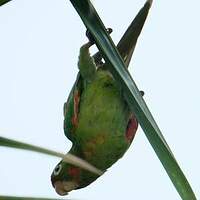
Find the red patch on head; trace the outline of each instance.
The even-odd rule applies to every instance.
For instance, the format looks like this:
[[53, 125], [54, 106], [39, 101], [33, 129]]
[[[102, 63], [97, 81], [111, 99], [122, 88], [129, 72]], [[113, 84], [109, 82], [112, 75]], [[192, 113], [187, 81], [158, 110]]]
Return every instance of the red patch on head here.
[[80, 95], [79, 91], [75, 91], [74, 98], [74, 114], [72, 118], [72, 123], [76, 128], [78, 124], [78, 112], [80, 99]]
[[68, 174], [73, 177], [79, 177], [80, 173], [80, 169], [74, 167], [70, 167], [68, 170]]
[[130, 142], [132, 141], [136, 133], [138, 127], [138, 123], [135, 117], [135, 116], [132, 115], [130, 119], [129, 120], [126, 131], [126, 139]]

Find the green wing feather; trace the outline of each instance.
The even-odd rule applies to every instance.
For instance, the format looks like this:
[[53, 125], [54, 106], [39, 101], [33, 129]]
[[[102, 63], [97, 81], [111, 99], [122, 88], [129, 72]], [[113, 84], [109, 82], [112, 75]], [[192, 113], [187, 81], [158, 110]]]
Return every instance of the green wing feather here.
[[83, 80], [79, 72], [78, 74], [75, 82], [70, 93], [66, 103], [64, 103], [64, 132], [67, 138], [73, 142], [75, 142], [75, 138], [74, 135], [76, 127], [74, 123], [74, 120], [75, 116], [77, 113], [75, 115], [75, 101], [74, 97], [77, 95], [81, 95], [82, 90]]

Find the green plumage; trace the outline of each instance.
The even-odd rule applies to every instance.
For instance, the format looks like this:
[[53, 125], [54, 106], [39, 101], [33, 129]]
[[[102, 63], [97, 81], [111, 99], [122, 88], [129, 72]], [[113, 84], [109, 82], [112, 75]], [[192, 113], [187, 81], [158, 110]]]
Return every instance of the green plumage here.
[[131, 114], [127, 105], [123, 98], [122, 93], [117, 86], [116, 83], [109, 72], [101, 69], [99, 69], [95, 75], [94, 80], [90, 83], [85, 83], [85, 87], [81, 95], [80, 109], [78, 126], [76, 132], [77, 143], [79, 144], [82, 151], [85, 159], [100, 169], [105, 170], [109, 167], [121, 157], [128, 147], [130, 143], [126, 138], [125, 134], [127, 129], [128, 121], [131, 115]]
[[[64, 105], [64, 130], [65, 134], [72, 143], [71, 153], [87, 161], [101, 170], [105, 171], [120, 158], [121, 158], [129, 147], [135, 135], [138, 125], [138, 123], [134, 115], [130, 110], [123, 96], [123, 92], [110, 73], [107, 69], [107, 63], [103, 63], [100, 52], [91, 57], [89, 53], [89, 48], [91, 45], [91, 41], [81, 47], [80, 52], [78, 66], [80, 71], [77, 77], [77, 79], [71, 91], [67, 101]], [[81, 188], [88, 185], [98, 178], [98, 176], [92, 173], [61, 161], [54, 170], [51, 177], [52, 183], [57, 193], [63, 195], [72, 190]], [[150, 3], [147, 1], [144, 6], [133, 21], [120, 41], [117, 47], [126, 65], [128, 66], [139, 35], [144, 23], [150, 7]]]
[[[64, 108], [64, 114], [65, 118], [64, 123], [64, 128], [66, 136], [72, 141], [73, 145], [71, 151], [69, 152], [84, 159], [98, 168], [104, 171], [121, 158], [128, 148], [135, 134], [138, 125], [136, 119], [133, 124], [132, 135], [131, 139], [127, 138], [126, 134], [128, 129], [129, 121], [134, 118], [126, 102], [123, 97], [123, 93], [116, 83], [111, 74], [106, 68], [106, 63], [100, 66], [96, 66], [89, 54], [88, 47], [86, 44], [80, 49], [79, 64], [80, 74]], [[63, 177], [67, 180], [75, 180], [78, 184], [78, 189], [86, 186], [95, 180], [97, 176], [91, 173], [68, 164], [62, 162], [62, 165], [64, 173], [58, 175]], [[78, 175], [76, 180], [65, 171], [70, 169], [74, 170], [78, 168]], [[87, 69], [89, 72], [90, 76], [88, 76]], [[58, 179], [57, 177], [54, 181]]]

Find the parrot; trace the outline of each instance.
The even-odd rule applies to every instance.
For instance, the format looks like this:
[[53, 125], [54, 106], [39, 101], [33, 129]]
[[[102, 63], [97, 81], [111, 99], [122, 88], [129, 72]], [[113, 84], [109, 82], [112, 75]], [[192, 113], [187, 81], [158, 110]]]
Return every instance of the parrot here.
[[[96, 41], [88, 30], [86, 33], [89, 41], [80, 48], [78, 65], [79, 71], [76, 80], [68, 97], [67, 101], [64, 105], [64, 132], [67, 138], [72, 142], [72, 146], [69, 152], [70, 153], [85, 160], [104, 172], [122, 157], [130, 146], [138, 128], [138, 122], [134, 114], [130, 108], [124, 97], [122, 88], [116, 82], [109, 70], [109, 63], [103, 60], [103, 57], [100, 51], [91, 57], [89, 49]], [[97, 175], [79, 167], [74, 166], [61, 160], [54, 169], [51, 176], [51, 181], [53, 186], [58, 194], [63, 196], [74, 190], [86, 187], [97, 179], [101, 175]], [[118, 44], [117, 48], [124, 62], [126, 67], [128, 67], [139, 36], [151, 6], [151, 1], [147, 1], [132, 22]], [[109, 34], [113, 31], [110, 28], [106, 30]], [[145, 95], [141, 90], [141, 96]]]

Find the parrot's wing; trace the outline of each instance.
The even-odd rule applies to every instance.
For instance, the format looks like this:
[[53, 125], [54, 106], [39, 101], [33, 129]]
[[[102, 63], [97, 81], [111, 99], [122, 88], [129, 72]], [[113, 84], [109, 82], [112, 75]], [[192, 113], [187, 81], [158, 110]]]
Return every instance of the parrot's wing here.
[[66, 103], [64, 103], [64, 132], [67, 138], [73, 142], [74, 142], [75, 139], [74, 134], [77, 126], [78, 120], [79, 105], [80, 101], [80, 97], [82, 90], [83, 80], [80, 74], [81, 73], [78, 73], [77, 78], [73, 86]]

